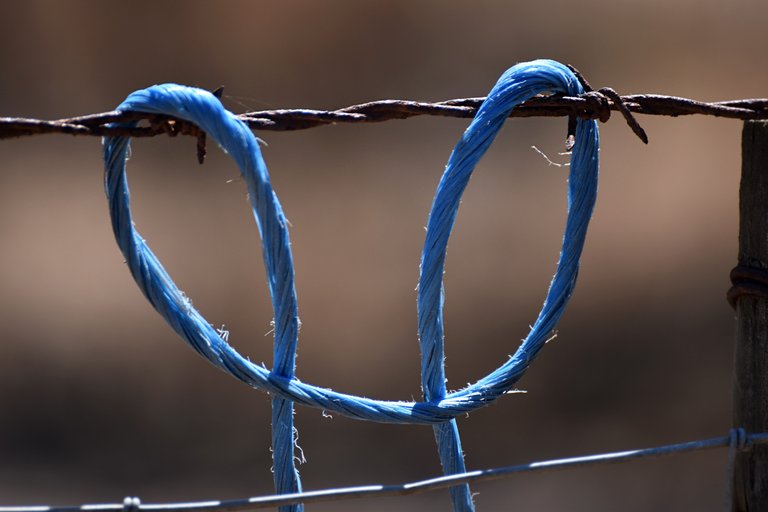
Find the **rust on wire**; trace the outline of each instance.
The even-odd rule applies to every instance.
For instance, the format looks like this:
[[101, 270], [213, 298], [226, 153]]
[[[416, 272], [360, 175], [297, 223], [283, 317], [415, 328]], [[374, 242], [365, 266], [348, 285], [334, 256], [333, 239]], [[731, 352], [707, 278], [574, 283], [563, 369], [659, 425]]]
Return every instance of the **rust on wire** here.
[[[207, 135], [205, 131], [198, 129], [196, 137], [197, 141], [196, 146], [198, 163], [202, 165], [204, 163], [207, 153], [207, 149], [206, 145], [207, 141]], [[213, 96], [220, 100], [222, 99], [223, 92], [224, 90], [224, 86], [221, 86], [212, 91]]]
[[[510, 117], [577, 117], [587, 119], [607, 119], [611, 111], [620, 111], [638, 136], [637, 124], [631, 114], [669, 116], [704, 115], [744, 120], [768, 119], [768, 99], [747, 99], [707, 103], [685, 98], [652, 94], [641, 94], [620, 96], [611, 89], [605, 88], [598, 91], [590, 91], [577, 97], [554, 95], [537, 97], [523, 103], [512, 110]], [[237, 116], [255, 130], [282, 131], [299, 130], [340, 123], [371, 123], [426, 115], [461, 118], [472, 118], [485, 97], [456, 99], [432, 103], [403, 100], [386, 100], [374, 101], [335, 110], [287, 109], [247, 112]], [[170, 135], [183, 134], [199, 137], [199, 129], [190, 123], [165, 116], [132, 112], [113, 111], [55, 120], [47, 120], [7, 117], [0, 117], [0, 139], [55, 133], [75, 135], [151, 137], [166, 133]], [[146, 121], [138, 126], [130, 128], [108, 125], [135, 120]]]
[[730, 305], [736, 310], [737, 303], [740, 297], [745, 296], [768, 298], [768, 271], [761, 269], [739, 265], [732, 269], [730, 276], [732, 286], [727, 293], [727, 299]]
[[[627, 106], [620, 95], [613, 89], [607, 87], [599, 90], [598, 92], [605, 98], [607, 97], [618, 109], [625, 119], [628, 125], [643, 143], [648, 144], [648, 138], [646, 133], [634, 117], [632, 113]], [[609, 107], [606, 105], [605, 110], [606, 114], [605, 119], [600, 117], [601, 122], [606, 122], [610, 113]]]

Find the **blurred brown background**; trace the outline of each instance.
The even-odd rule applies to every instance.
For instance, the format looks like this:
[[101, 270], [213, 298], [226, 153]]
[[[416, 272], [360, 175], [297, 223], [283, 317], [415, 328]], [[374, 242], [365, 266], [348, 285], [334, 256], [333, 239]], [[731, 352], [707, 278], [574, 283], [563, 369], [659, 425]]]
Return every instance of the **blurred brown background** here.
[[[768, 3], [753, 1], [546, 2], [318, 1], [122, 2], [26, 0], [0, 3], [0, 115], [53, 118], [110, 110], [135, 88], [170, 81], [212, 89], [225, 84], [225, 104], [235, 112], [284, 107], [333, 108], [386, 97], [431, 100], [484, 95], [506, 67], [542, 56], [576, 65], [596, 87], [610, 86], [622, 93], [654, 92], [710, 100], [768, 96], [764, 46]], [[134, 494], [146, 502], [234, 498], [271, 493], [268, 397], [215, 370], [175, 337], [136, 290], [112, 238], [102, 185], [99, 139], [52, 135], [0, 141], [0, 326], [0, 505], [113, 502]], [[650, 446], [721, 435], [730, 427], [733, 313], [724, 300], [728, 271], [735, 264], [741, 123], [727, 119], [640, 117], [652, 143], [644, 147], [617, 117], [602, 127], [601, 189], [576, 293], [553, 341], [519, 385], [529, 394], [513, 395], [460, 421], [468, 467], [475, 469], [588, 453]], [[414, 289], [427, 212], [442, 169], [467, 120], [424, 118], [365, 126], [335, 126], [294, 133], [263, 133], [265, 158], [291, 224], [302, 322], [297, 375], [303, 380], [353, 393], [396, 400], [420, 396]], [[449, 384], [456, 388], [487, 373], [513, 352], [537, 314], [556, 262], [565, 210], [566, 168], [551, 167], [529, 147], [534, 144], [558, 161], [566, 126], [564, 119], [522, 119], [509, 122], [478, 170], [465, 196], [447, 259], [446, 349]], [[138, 226], [175, 278], [211, 323], [227, 325], [234, 345], [257, 361], [271, 361], [270, 313], [257, 236], [234, 165], [215, 148], [202, 168], [195, 161], [194, 140], [160, 138], [135, 142], [129, 170]], [[725, 486], [725, 450], [619, 466], [519, 477], [473, 486], [479, 510], [721, 510]], [[301, 445], [309, 462], [300, 468], [307, 489], [416, 480], [440, 473], [430, 428], [363, 423], [301, 407], [297, 414]], [[310, 510], [447, 510], [446, 492], [418, 496], [315, 505]]]

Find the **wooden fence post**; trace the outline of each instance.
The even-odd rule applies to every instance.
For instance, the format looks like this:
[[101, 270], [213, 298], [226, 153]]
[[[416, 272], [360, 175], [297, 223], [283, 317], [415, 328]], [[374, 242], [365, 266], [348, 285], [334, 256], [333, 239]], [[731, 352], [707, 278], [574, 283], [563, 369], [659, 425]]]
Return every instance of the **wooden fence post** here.
[[[742, 138], [742, 171], [740, 189], [739, 266], [732, 275], [736, 288], [741, 288], [743, 293], [737, 296], [736, 307], [737, 319], [735, 358], [734, 405], [734, 427], [742, 427], [749, 433], [768, 432], [768, 301], [766, 281], [768, 274], [768, 121], [745, 121]], [[732, 510], [736, 512], [753, 512], [768, 511], [768, 445], [759, 444], [746, 451], [738, 453], [735, 460]], [[739, 276], [744, 280], [740, 285]]]

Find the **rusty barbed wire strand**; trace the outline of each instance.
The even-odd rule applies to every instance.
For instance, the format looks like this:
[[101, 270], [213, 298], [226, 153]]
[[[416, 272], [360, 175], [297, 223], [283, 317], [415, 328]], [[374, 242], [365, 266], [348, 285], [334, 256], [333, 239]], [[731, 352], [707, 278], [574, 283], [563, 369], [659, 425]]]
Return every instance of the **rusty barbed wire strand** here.
[[[640, 94], [619, 96], [607, 88], [574, 97], [567, 97], [559, 95], [539, 96], [523, 103], [511, 111], [510, 117], [551, 117], [572, 116], [607, 121], [612, 111], [622, 111], [626, 118], [626, 113], [660, 116], [704, 115], [743, 120], [768, 119], [768, 98], [709, 102], [703, 102], [686, 98], [653, 94]], [[247, 112], [237, 116], [255, 130], [294, 131], [341, 123], [373, 123], [425, 115], [460, 118], [472, 118], [485, 97], [455, 99], [431, 103], [407, 100], [379, 100], [332, 110], [298, 109], [282, 109]], [[149, 137], [165, 133], [174, 136], [180, 134], [201, 137], [200, 129], [190, 123], [166, 116], [129, 112], [107, 112], [54, 120], [47, 120], [12, 117], [0, 117], [0, 139], [5, 139], [53, 133], [92, 136], [114, 136]], [[112, 127], [108, 124], [136, 120], [146, 121], [148, 125], [131, 128]]]

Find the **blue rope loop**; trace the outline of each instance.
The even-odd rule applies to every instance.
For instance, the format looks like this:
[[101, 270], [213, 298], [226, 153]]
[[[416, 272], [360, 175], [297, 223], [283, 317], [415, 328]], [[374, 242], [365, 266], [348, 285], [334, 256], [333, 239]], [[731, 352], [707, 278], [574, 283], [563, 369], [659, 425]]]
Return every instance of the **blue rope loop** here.
[[[476, 166], [492, 143], [514, 106], [539, 93], [549, 91], [575, 96], [584, 92], [580, 82], [569, 68], [551, 60], [540, 60], [515, 66], [501, 76], [451, 154], [431, 207], [421, 262], [417, 304], [423, 393], [427, 401], [439, 401], [447, 396], [444, 359], [443, 305], [445, 300], [443, 278], [447, 246], [463, 193]], [[510, 361], [474, 385], [452, 396], [470, 397], [479, 392], [496, 397], [517, 381], [541, 348], [560, 317], [575, 285], [579, 259], [596, 195], [598, 161], [597, 157], [598, 137], [595, 121], [578, 121], [575, 144], [573, 149], [568, 198], [569, 210], [560, 261], [539, 317], [528, 336]], [[458, 429], [454, 418], [434, 427], [441, 463], [446, 474], [466, 472]], [[452, 498], [455, 511], [473, 511], [469, 486], [452, 487]]]
[[[277, 307], [296, 308], [288, 232], [280, 204], [271, 188], [267, 171], [256, 141], [249, 129], [208, 92], [168, 83], [134, 92], [117, 110], [168, 114], [197, 124], [234, 158], [243, 175], [262, 240], [270, 290], [276, 313], [275, 371], [252, 363], [227, 344], [181, 292], [133, 226], [125, 168], [127, 137], [106, 138], [104, 152], [106, 189], [115, 236], [133, 276], [145, 296], [183, 340], [214, 365], [252, 387], [295, 402], [354, 418], [389, 423], [438, 424], [492, 403], [514, 386], [538, 353], [561, 316], [575, 284], [581, 252], [596, 197], [598, 161], [598, 137], [596, 121], [579, 120], [571, 160], [568, 194], [568, 215], [559, 262], [543, 307], [532, 329], [512, 357], [493, 372], [465, 388], [419, 402], [378, 400], [346, 394], [304, 383], [280, 370], [293, 366], [293, 344], [297, 318], [277, 317]], [[494, 138], [512, 107], [541, 92], [577, 94], [581, 91], [577, 78], [564, 66], [554, 61], [539, 60], [514, 66], [503, 74], [454, 150], [434, 201], [422, 261], [422, 278], [419, 285], [419, 324], [424, 373], [429, 378], [423, 389], [438, 389], [429, 360], [439, 362], [443, 359], [441, 310], [430, 309], [429, 303], [441, 302], [445, 246], [455, 218], [458, 200], [472, 170]], [[440, 331], [430, 335], [431, 325], [440, 325]], [[442, 341], [432, 348], [429, 339]]]
[[[247, 126], [224, 108], [216, 97], [205, 91], [173, 84], [165, 84], [134, 92], [117, 109], [170, 115], [195, 123], [213, 138], [236, 161], [247, 184], [251, 204], [263, 243], [263, 257], [274, 314], [274, 366], [270, 374], [288, 379], [294, 377], [296, 348], [298, 336], [298, 312], [294, 278], [294, 270], [286, 221], [278, 200], [271, 187], [267, 170], [255, 137]], [[114, 233], [134, 278], [147, 298], [177, 332], [207, 359], [222, 363], [219, 347], [210, 338], [212, 327], [193, 308], [190, 301], [175, 285], [133, 226], [130, 213], [129, 194], [125, 172], [125, 166], [128, 138], [112, 138], [105, 141], [104, 156], [107, 170], [105, 184], [110, 203]], [[278, 494], [301, 492], [300, 479], [294, 463], [294, 444], [293, 401], [277, 395], [272, 401], [272, 444], [275, 487]], [[281, 512], [301, 512], [303, 505], [280, 506]]]

